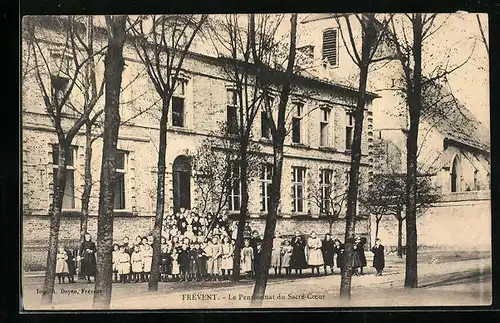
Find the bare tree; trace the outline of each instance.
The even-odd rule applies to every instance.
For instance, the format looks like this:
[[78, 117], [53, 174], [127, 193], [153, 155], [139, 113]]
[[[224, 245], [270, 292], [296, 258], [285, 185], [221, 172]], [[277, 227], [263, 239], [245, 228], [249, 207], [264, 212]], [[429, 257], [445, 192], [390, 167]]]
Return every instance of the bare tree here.
[[453, 66], [449, 66], [449, 60], [445, 60], [443, 64], [439, 64], [431, 71], [423, 75], [422, 55], [425, 42], [443, 26], [448, 19], [444, 19], [442, 23], [438, 24], [438, 14], [404, 14], [398, 23], [391, 21], [391, 32], [387, 34], [402, 71], [402, 85], [400, 91], [405, 98], [409, 113], [409, 128], [407, 134], [406, 148], [407, 152], [406, 173], [406, 253], [405, 288], [418, 288], [417, 261], [417, 227], [416, 223], [417, 213], [417, 188], [418, 182], [417, 178], [418, 168], [417, 160], [418, 154], [418, 140], [420, 117], [424, 110], [424, 93], [427, 86], [436, 82], [457, 70], [468, 62], [474, 50], [472, 49], [471, 54], [460, 64]]
[[[25, 70], [34, 74], [35, 81], [43, 99], [46, 111], [52, 123], [58, 139], [58, 147], [53, 151], [57, 153], [58, 166], [54, 177], [53, 190], [53, 199], [51, 209], [51, 218], [47, 264], [42, 300], [43, 304], [51, 304], [54, 287], [55, 267], [63, 199], [66, 183], [66, 169], [73, 157], [71, 145], [74, 138], [91, 114], [100, 95], [97, 90], [89, 95], [83, 109], [76, 109], [73, 103], [75, 89], [79, 86], [78, 81], [81, 74], [90, 61], [104, 51], [105, 46], [98, 51], [91, 51], [79, 50], [82, 29], [74, 16], [69, 17], [26, 17], [23, 22], [26, 29], [26, 45], [31, 57], [31, 63], [26, 59], [26, 64], [34, 64], [24, 66]], [[51, 30], [55, 29], [64, 31], [65, 40], [57, 50], [50, 52], [45, 46], [43, 29]], [[74, 118], [66, 118], [69, 113]], [[66, 124], [71, 119], [69, 128]], [[103, 82], [99, 88], [103, 88]]]
[[485, 31], [480, 18], [479, 14], [476, 14], [476, 18], [481, 35], [481, 39], [485, 47], [486, 51], [489, 57], [489, 45], [485, 35]]
[[323, 178], [322, 178], [319, 186], [314, 183], [311, 188], [311, 192], [308, 198], [320, 209], [320, 214], [326, 218], [329, 224], [329, 231], [332, 235], [333, 226], [335, 222], [339, 220], [340, 216], [341, 215], [346, 204], [347, 196], [347, 191], [342, 188], [337, 190], [335, 188], [335, 184], [329, 183], [323, 183]]
[[[283, 17], [277, 15], [276, 20], [271, 20], [271, 15], [261, 15], [262, 22], [259, 26], [259, 36], [251, 39], [250, 20], [246, 21], [242, 15], [230, 14], [221, 19], [212, 21], [211, 25], [212, 29], [211, 36], [215, 48], [219, 55], [225, 62], [223, 66], [225, 74], [233, 84], [234, 88], [228, 90], [227, 133], [234, 140], [239, 154], [239, 170], [241, 181], [241, 203], [238, 218], [237, 235], [233, 260], [233, 271], [232, 278], [233, 282], [239, 282], [240, 270], [241, 250], [243, 246], [243, 235], [245, 223], [248, 216], [248, 206], [249, 198], [248, 187], [253, 169], [252, 160], [257, 148], [254, 142], [254, 135], [252, 131], [257, 116], [262, 109], [268, 84], [255, 75], [259, 72], [254, 62], [256, 60], [264, 62], [268, 62], [276, 31]], [[253, 45], [261, 50], [255, 52], [256, 57], [252, 57], [252, 49]]]
[[102, 160], [101, 169], [97, 245], [97, 267], [95, 283], [95, 290], [101, 291], [94, 294], [93, 303], [93, 308], [104, 309], [109, 309], [111, 301], [112, 285], [112, 254], [113, 232], [114, 187], [116, 176], [116, 151], [120, 121], [120, 113], [119, 109], [122, 74], [124, 66], [123, 49], [126, 37], [126, 28], [127, 15], [119, 16], [105, 16], [108, 33], [108, 47], [105, 59], [105, 67], [104, 76], [106, 84], [105, 89], [104, 126]]
[[[137, 26], [131, 29], [134, 36], [133, 43], [140, 60], [145, 66], [149, 78], [161, 100], [161, 112], [159, 138], [159, 144], [157, 172], [157, 187], [155, 221], [153, 232], [153, 255], [151, 275], [147, 288], [152, 291], [158, 291], [160, 254], [161, 250], [160, 242], [164, 212], [165, 198], [165, 171], [168, 123], [169, 110], [172, 97], [179, 84], [179, 76], [183, 63], [193, 41], [207, 19], [207, 15], [167, 15], [159, 16], [154, 15], [145, 17], [138, 17]], [[144, 26], [146, 21], [152, 24], [151, 28], [148, 32]]]
[[[252, 57], [257, 69], [256, 77], [261, 84], [275, 84], [280, 86], [279, 95], [279, 101], [277, 110], [277, 120], [274, 116], [273, 108], [270, 104], [269, 100], [265, 100], [265, 112], [269, 121], [269, 125], [272, 138], [273, 150], [273, 170], [271, 190], [268, 215], [267, 215], [261, 254], [257, 270], [256, 280], [253, 295], [253, 302], [257, 304], [261, 304], [265, 294], [271, 260], [272, 247], [276, 225], [280, 204], [281, 182], [282, 178], [284, 141], [287, 133], [286, 124], [286, 119], [287, 105], [292, 88], [292, 83], [294, 76], [295, 69], [297, 22], [297, 14], [291, 14], [290, 21], [290, 35], [286, 60], [286, 64], [284, 70], [279, 70], [280, 64], [275, 64], [274, 68], [270, 66], [267, 62], [262, 60], [260, 53], [269, 49], [270, 42], [256, 42], [257, 37], [267, 38], [275, 36], [270, 34], [256, 32], [256, 22], [255, 15], [251, 14], [249, 18], [250, 28], [250, 38]], [[259, 23], [266, 19], [263, 16]]]
[[[236, 137], [227, 136], [226, 124], [221, 125], [222, 134], [215, 133], [203, 140], [200, 146], [193, 155], [193, 160], [194, 180], [200, 199], [199, 205], [201, 213], [211, 212], [215, 219], [227, 211], [230, 196], [232, 190], [240, 186], [243, 180], [240, 175], [241, 154], [239, 156], [239, 142]], [[254, 176], [257, 171], [260, 160], [259, 151], [259, 147], [254, 144], [250, 144], [254, 147], [248, 153], [247, 163], [248, 167], [247, 171], [250, 176], [246, 180]], [[213, 228], [213, 224], [207, 228], [206, 236]]]
[[[397, 253], [400, 258], [403, 256], [402, 239], [402, 228], [403, 222], [406, 218], [405, 209], [405, 174], [397, 173], [383, 173], [375, 175], [373, 185], [362, 193], [360, 197], [360, 201], [367, 210], [376, 217], [376, 236], [378, 236], [379, 223], [383, 216], [391, 215], [394, 216], [398, 223], [397, 246]], [[440, 196], [437, 189], [432, 183], [429, 176], [422, 175], [417, 176], [418, 181], [417, 186], [417, 214], [421, 215], [429, 208], [438, 201]]]
[[[349, 182], [347, 198], [346, 228], [345, 235], [345, 246], [344, 259], [345, 269], [342, 275], [340, 289], [340, 297], [350, 299], [351, 293], [351, 287], [353, 246], [355, 235], [355, 228], [357, 211], [356, 206], [357, 203], [361, 156], [361, 147], [363, 123], [365, 106], [367, 102], [367, 89], [368, 72], [371, 64], [389, 59], [383, 55], [381, 57], [378, 50], [379, 46], [385, 37], [388, 24], [392, 17], [385, 19], [381, 22], [375, 14], [370, 13], [359, 15], [345, 15], [343, 16], [347, 31], [340, 27], [341, 37], [350, 56], [353, 61], [359, 68], [359, 83], [356, 106], [352, 113], [355, 120], [354, 131], [351, 149], [351, 162], [349, 176]], [[356, 43], [351, 23], [351, 19], [356, 19], [361, 28], [361, 48], [359, 49]], [[340, 18], [336, 18], [340, 26]]]

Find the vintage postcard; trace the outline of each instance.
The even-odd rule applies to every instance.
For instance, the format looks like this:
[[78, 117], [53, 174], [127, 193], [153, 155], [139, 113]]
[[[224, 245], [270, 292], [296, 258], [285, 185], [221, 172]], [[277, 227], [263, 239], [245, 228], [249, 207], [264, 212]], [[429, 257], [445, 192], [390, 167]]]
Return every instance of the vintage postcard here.
[[194, 14], [100, 16], [24, 16], [22, 22], [21, 52], [22, 166], [22, 309], [26, 311], [105, 309], [230, 309], [234, 308], [486, 306], [492, 303], [491, 221], [491, 167], [489, 105], [489, 51], [488, 14], [459, 12], [435, 14]]

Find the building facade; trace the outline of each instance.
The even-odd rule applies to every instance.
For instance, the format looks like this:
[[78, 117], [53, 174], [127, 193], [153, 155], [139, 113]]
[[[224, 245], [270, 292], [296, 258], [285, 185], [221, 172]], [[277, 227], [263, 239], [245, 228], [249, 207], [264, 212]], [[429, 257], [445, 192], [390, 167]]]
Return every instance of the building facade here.
[[[432, 177], [434, 184], [439, 187], [442, 195], [441, 201], [418, 218], [419, 246], [444, 246], [448, 249], [489, 249], [491, 244], [491, 203], [490, 199], [491, 175], [491, 162], [489, 128], [483, 124], [451, 93], [449, 83], [434, 82], [425, 90], [424, 107], [419, 124], [418, 151], [418, 172]], [[400, 81], [398, 62], [386, 62], [369, 73], [368, 88], [378, 93], [382, 97], [373, 103], [373, 140], [367, 153], [373, 156], [373, 174], [383, 174], [388, 172], [406, 174], [406, 134], [409, 127], [407, 106], [404, 100], [395, 90]], [[336, 14], [311, 14], [302, 16], [301, 27], [305, 32], [299, 42], [299, 46], [309, 61], [307, 72], [322, 79], [340, 81], [355, 87], [357, 70], [347, 52], [343, 41], [331, 41], [342, 37], [339, 29], [347, 30], [344, 18]], [[379, 235], [387, 246], [394, 248], [397, 244], [397, 221], [392, 217], [384, 217], [380, 225]], [[447, 38], [439, 40], [444, 44], [453, 43], [455, 48], [459, 42], [451, 32], [461, 36], [467, 31], [457, 32], [462, 27], [450, 23]], [[358, 24], [352, 23], [354, 42], [360, 45], [360, 32]], [[459, 49], [469, 55], [468, 47], [470, 43], [465, 40]], [[434, 56], [446, 52], [446, 47], [436, 46]], [[482, 70], [481, 57], [477, 56], [477, 61], [467, 63], [478, 65]], [[372, 217], [372, 239], [375, 239], [375, 221]]]
[[[277, 230], [284, 234], [290, 234], [297, 230], [307, 233], [314, 230], [321, 234], [328, 232], [330, 226], [311, 197], [313, 188], [323, 185], [339, 191], [346, 190], [354, 119], [350, 114], [357, 91], [348, 85], [304, 75], [299, 78], [299, 83], [289, 99], [289, 109], [293, 111], [294, 129], [285, 141], [281, 202], [281, 210]], [[158, 97], [130, 43], [126, 43], [124, 51], [125, 65], [122, 82], [121, 113], [122, 125], [119, 132], [114, 237], [119, 240], [126, 236], [132, 237], [149, 233], [154, 223], [159, 121]], [[165, 212], [170, 214], [180, 207], [191, 208], [198, 206], [199, 200], [189, 159], [221, 121], [227, 122], [228, 110], [234, 103], [231, 99], [233, 85], [225, 72], [223, 59], [209, 54], [193, 51], [186, 56], [178, 86], [172, 100], [168, 124]], [[43, 263], [49, 231], [49, 214], [51, 209], [57, 138], [35, 79], [28, 77], [23, 81], [22, 98], [23, 242], [26, 252], [25, 263]], [[72, 160], [68, 168], [60, 235], [62, 243], [75, 243], [79, 236], [79, 215], [81, 211], [81, 197], [84, 185], [85, 137], [82, 129], [72, 142]], [[252, 179], [249, 188], [249, 210], [251, 226], [263, 233], [267, 211], [268, 187], [270, 180], [269, 168], [263, 160], [260, 176]], [[362, 148], [361, 181], [368, 182], [373, 166], [372, 146], [373, 132], [372, 100], [377, 96], [371, 93], [366, 108]], [[89, 232], [95, 237], [97, 216], [102, 140], [98, 138], [93, 145], [92, 162], [93, 187], [90, 202]], [[45, 38], [39, 42], [48, 56], [61, 51], [61, 36], [50, 24], [44, 27]], [[255, 139], [264, 155], [272, 156], [272, 145], [267, 130], [262, 128], [261, 114], [257, 114], [253, 131]], [[239, 213], [241, 192], [235, 188], [231, 193], [227, 212], [232, 216]], [[333, 235], [343, 239], [344, 211], [339, 220], [333, 227]], [[358, 224], [358, 233], [369, 237], [369, 219]], [[64, 123], [68, 128], [76, 116], [68, 109]], [[103, 69], [102, 63], [95, 68], [98, 75], [102, 75]], [[105, 34], [98, 35], [98, 43], [103, 43]], [[73, 103], [81, 99], [75, 94]], [[204, 48], [198, 44], [194, 48]]]

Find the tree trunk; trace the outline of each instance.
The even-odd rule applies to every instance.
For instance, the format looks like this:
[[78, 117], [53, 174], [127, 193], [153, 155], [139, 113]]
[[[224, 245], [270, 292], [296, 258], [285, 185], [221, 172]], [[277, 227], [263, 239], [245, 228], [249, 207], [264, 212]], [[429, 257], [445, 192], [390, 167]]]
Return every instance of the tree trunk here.
[[375, 234], [375, 238], [378, 238], [379, 229], [379, 225], [381, 220], [381, 218], [376, 218], [376, 227]]
[[241, 250], [243, 247], [243, 234], [248, 212], [249, 193], [248, 192], [248, 166], [247, 159], [248, 153], [247, 151], [248, 147], [242, 142], [240, 145], [240, 168], [241, 190], [242, 197], [240, 211], [237, 228], [237, 235], [233, 257], [233, 264], [232, 281], [235, 283], [239, 282], [240, 277], [241, 255]]
[[67, 162], [70, 157], [70, 144], [59, 138], [58, 152], [59, 150], [57, 174], [55, 181], [53, 184], [53, 207], [50, 222], [49, 242], [46, 266], [46, 270], [42, 296], [42, 304], [51, 304], [53, 298], [55, 278], [56, 260], [58, 249], [60, 222], [64, 194], [66, 183], [66, 170]]
[[160, 266], [161, 239], [162, 227], [164, 214], [165, 196], [165, 182], [166, 160], [167, 132], [167, 127], [169, 104], [169, 100], [164, 100], [162, 107], [162, 114], [160, 122], [160, 131], [159, 144], [158, 161], [157, 165], [158, 169], [157, 178], [157, 186], [156, 207], [155, 220], [153, 232], [153, 253], [150, 280], [148, 284], [148, 291], [157, 291], [160, 275], [159, 264]]
[[262, 249], [257, 267], [256, 280], [253, 295], [252, 303], [261, 305], [264, 297], [267, 284], [269, 269], [271, 261], [272, 248], [277, 219], [278, 211], [280, 203], [281, 184], [283, 163], [283, 137], [281, 140], [281, 144], [275, 145], [274, 149], [273, 178], [271, 188], [269, 211], [267, 216], [263, 242], [262, 245]]
[[[91, 168], [92, 150], [91, 125], [87, 123], [86, 129], [85, 158], [84, 181], [84, 189], [82, 195], [82, 201], [80, 221], [80, 245], [84, 240], [85, 234], [88, 228], [88, 224], [89, 204], [92, 186], [92, 172]], [[81, 271], [79, 273], [79, 278], [81, 279], [86, 278], [82, 276]]]
[[407, 288], [414, 288], [418, 287], [417, 269], [417, 234], [416, 217], [417, 205], [416, 201], [417, 183], [417, 171], [418, 129], [422, 103], [421, 99], [422, 63], [421, 59], [422, 49], [422, 14], [416, 14], [413, 23], [413, 59], [414, 63], [413, 74], [413, 82], [409, 83], [414, 87], [408, 92], [408, 102], [410, 117], [410, 127], [407, 139], [407, 167], [406, 190], [406, 269], [405, 282], [404, 286]]
[[[351, 150], [351, 161], [347, 201], [346, 228], [345, 237], [345, 246], [344, 259], [345, 269], [341, 278], [340, 293], [340, 297], [346, 299], [350, 299], [351, 295], [352, 261], [352, 253], [355, 234], [356, 210], [356, 206], [358, 191], [358, 181], [361, 158], [361, 151], [362, 131], [364, 115], [364, 109], [366, 101], [365, 97], [368, 71], [368, 63], [360, 64], [360, 76], [358, 98], [355, 112], [355, 123], [353, 139]], [[362, 55], [364, 60], [368, 53], [364, 50]]]
[[125, 39], [125, 25], [127, 17], [123, 16], [106, 16], [106, 22], [108, 29], [108, 48], [105, 59], [105, 68], [104, 75], [106, 83], [105, 88], [105, 112], [102, 163], [101, 168], [97, 244], [97, 270], [95, 280], [95, 289], [100, 292], [94, 294], [93, 309], [109, 309], [112, 291], [112, 260], [113, 226], [114, 188], [116, 173], [116, 152], [120, 121], [119, 106], [120, 90], [124, 65], [123, 52], [123, 47]]
[[[266, 220], [262, 249], [257, 266], [256, 280], [252, 297], [252, 303], [256, 305], [261, 305], [265, 294], [271, 260], [272, 250], [278, 212], [280, 207], [281, 185], [284, 155], [283, 154], [284, 141], [286, 136], [286, 108], [292, 87], [291, 83], [294, 71], [296, 51], [296, 46], [297, 14], [292, 14], [290, 21], [290, 39], [289, 52], [286, 72], [286, 76], [283, 81], [279, 101], [277, 122], [272, 130], [273, 144], [273, 174], [271, 188], [269, 211]], [[254, 27], [254, 16], [251, 14], [251, 28]], [[253, 49], [255, 59], [255, 46]]]
[[333, 232], [333, 226], [334, 222], [333, 221], [329, 223], [329, 232], [331, 236]]
[[397, 250], [397, 254], [399, 258], [402, 258], [403, 256], [402, 237], [402, 230], [403, 220], [400, 216], [397, 220], [398, 220], [398, 231]]

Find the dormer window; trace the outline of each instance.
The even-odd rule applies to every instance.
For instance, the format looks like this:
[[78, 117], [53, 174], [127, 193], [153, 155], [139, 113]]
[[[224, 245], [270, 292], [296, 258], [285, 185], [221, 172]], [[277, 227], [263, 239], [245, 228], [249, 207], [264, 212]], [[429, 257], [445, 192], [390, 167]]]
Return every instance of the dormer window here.
[[323, 60], [327, 60], [330, 66], [338, 66], [338, 29], [328, 29], [323, 32], [323, 46], [322, 48]]

